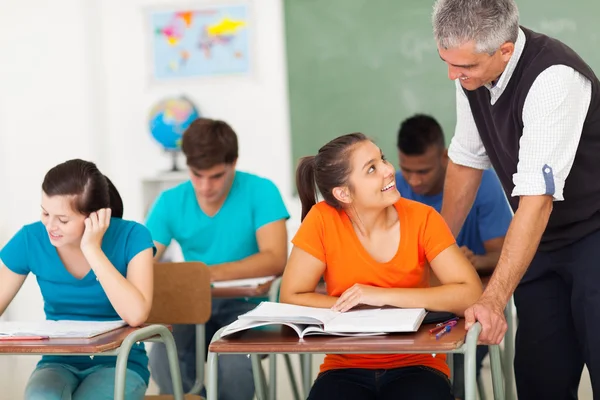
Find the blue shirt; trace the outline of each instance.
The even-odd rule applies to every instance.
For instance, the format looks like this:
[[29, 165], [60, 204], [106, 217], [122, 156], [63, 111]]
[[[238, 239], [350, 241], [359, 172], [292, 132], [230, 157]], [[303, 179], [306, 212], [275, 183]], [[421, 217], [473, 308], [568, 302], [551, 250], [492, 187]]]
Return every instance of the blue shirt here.
[[220, 210], [212, 217], [205, 214], [199, 206], [191, 181], [187, 181], [160, 194], [150, 211], [146, 223], [155, 241], [167, 246], [174, 240], [180, 245], [185, 261], [200, 261], [208, 265], [239, 261], [259, 252], [256, 231], [265, 225], [275, 221], [290, 218], [278, 189], [270, 180], [248, 173], [236, 171], [232, 186]]
[[[457, 245], [468, 247], [474, 254], [481, 255], [485, 254], [484, 242], [496, 238], [505, 236], [512, 218], [512, 214], [498, 178], [493, 170], [484, 170], [480, 186], [473, 205], [457, 238]], [[396, 185], [402, 197], [429, 205], [441, 212], [443, 193], [430, 196], [420, 195], [414, 192], [403, 177], [400, 171], [396, 175]]]
[[[92, 270], [80, 280], [68, 272], [61, 260], [56, 249], [50, 242], [46, 228], [40, 221], [25, 226], [8, 242], [0, 252], [0, 259], [12, 271], [21, 275], [33, 274], [36, 278], [44, 301], [44, 311], [48, 320], [68, 320], [105, 321], [121, 319], [113, 307]], [[155, 249], [149, 231], [142, 224], [117, 218], [111, 218], [111, 222], [102, 240], [102, 250], [113, 265], [122, 275], [126, 276], [128, 264], [137, 254], [149, 248]], [[116, 364], [116, 356], [97, 356], [92, 359], [88, 356], [44, 356], [39, 363], [60, 363], [72, 365], [77, 368], [83, 369], [102, 364]], [[128, 367], [136, 372], [148, 383], [149, 377], [148, 360], [143, 343], [133, 347], [129, 357]]]

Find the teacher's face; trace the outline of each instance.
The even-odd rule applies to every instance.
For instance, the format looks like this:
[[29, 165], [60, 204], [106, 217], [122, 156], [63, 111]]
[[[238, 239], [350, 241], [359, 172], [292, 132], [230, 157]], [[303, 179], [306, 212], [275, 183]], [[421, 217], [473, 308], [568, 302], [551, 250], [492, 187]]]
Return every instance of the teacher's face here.
[[477, 52], [475, 48], [475, 43], [471, 41], [454, 48], [445, 48], [438, 46], [438, 50], [440, 57], [448, 66], [448, 75], [449, 79], [454, 80], [458, 79], [463, 88], [470, 91], [475, 90], [498, 79], [503, 72], [513, 53], [515, 44], [507, 42], [502, 45], [497, 51], [492, 54]]

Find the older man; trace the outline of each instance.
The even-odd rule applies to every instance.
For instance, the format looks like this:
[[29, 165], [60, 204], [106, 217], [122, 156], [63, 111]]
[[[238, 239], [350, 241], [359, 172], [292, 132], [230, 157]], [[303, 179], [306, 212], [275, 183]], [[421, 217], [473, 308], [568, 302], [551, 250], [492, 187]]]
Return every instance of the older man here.
[[574, 51], [560, 41], [519, 26], [518, 10], [513, 0], [438, 0], [434, 7], [433, 24], [440, 57], [448, 66], [449, 78], [456, 81], [457, 117], [456, 131], [449, 148], [449, 157], [442, 212], [453, 232], [457, 234], [473, 202], [484, 169], [494, 167], [515, 212], [494, 274], [482, 297], [466, 313], [467, 327], [479, 320], [483, 327], [481, 341], [499, 344], [506, 330], [503, 309], [514, 292], [519, 321], [516, 343], [515, 371], [519, 399], [575, 399], [584, 362], [589, 369], [595, 396], [600, 396], [600, 341], [597, 337], [600, 327], [600, 267], [600, 161], [600, 83], [591, 69]]

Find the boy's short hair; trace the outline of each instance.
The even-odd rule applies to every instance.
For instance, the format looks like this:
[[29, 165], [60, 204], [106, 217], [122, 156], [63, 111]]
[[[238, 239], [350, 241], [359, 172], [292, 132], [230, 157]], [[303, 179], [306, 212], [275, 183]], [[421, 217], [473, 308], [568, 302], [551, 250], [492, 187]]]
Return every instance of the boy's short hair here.
[[238, 159], [238, 144], [237, 135], [229, 125], [223, 121], [204, 118], [199, 118], [193, 122], [183, 134], [182, 145], [182, 150], [186, 158], [187, 165], [192, 168], [199, 170], [209, 169], [220, 164], [232, 164]]
[[403, 154], [410, 155], [423, 155], [431, 145], [436, 145], [441, 148], [445, 148], [445, 141], [442, 129], [438, 122], [432, 116], [421, 114], [417, 114], [402, 122], [398, 132], [397, 147]]

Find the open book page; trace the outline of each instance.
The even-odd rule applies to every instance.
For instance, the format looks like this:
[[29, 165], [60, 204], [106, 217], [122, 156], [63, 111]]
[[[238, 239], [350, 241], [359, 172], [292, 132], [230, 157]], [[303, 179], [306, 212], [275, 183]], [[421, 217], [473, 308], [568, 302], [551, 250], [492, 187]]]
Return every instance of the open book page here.
[[[304, 335], [303, 331], [308, 326], [304, 325], [285, 322], [275, 322], [255, 321], [248, 319], [238, 319], [226, 327], [223, 331], [220, 337], [224, 337], [231, 334], [245, 330], [253, 328], [271, 325], [284, 325], [288, 326], [294, 330], [298, 335], [301, 339]], [[318, 326], [313, 326], [317, 329], [322, 331], [322, 327]]]
[[271, 281], [275, 279], [275, 276], [267, 276], [265, 277], [252, 278], [244, 279], [240, 279], [223, 281], [213, 282], [211, 287], [218, 288], [241, 287], [253, 287], [255, 288], [261, 285]]
[[324, 331], [331, 333], [337, 332], [342, 333], [377, 332], [413, 332], [418, 330], [426, 314], [425, 310], [421, 308], [417, 309], [385, 308], [381, 309], [373, 309], [350, 311], [343, 313], [336, 313], [336, 317], [324, 323]]
[[281, 303], [267, 302], [261, 302], [256, 308], [238, 317], [238, 319], [242, 319], [256, 321], [284, 322], [309, 325], [321, 325], [325, 324], [337, 316], [339, 313], [335, 312], [330, 309], [309, 307]]
[[343, 333], [335, 333], [325, 332], [322, 326], [318, 325], [306, 325], [283, 322], [258, 322], [247, 319], [239, 319], [226, 327], [222, 332], [221, 337], [225, 337], [234, 333], [254, 328], [272, 325], [284, 325], [293, 329], [301, 340], [306, 336], [311, 335], [327, 335], [350, 336], [367, 336], [382, 335], [386, 333], [382, 332], [360, 333], [351, 333], [347, 334]]
[[0, 341], [2, 337], [21, 336], [25, 337], [30, 336], [38, 336], [50, 338], [90, 338], [119, 328], [127, 325], [124, 321], [120, 320], [116, 321], [76, 321], [62, 320], [58, 321], [47, 320], [43, 321], [0, 321]]

